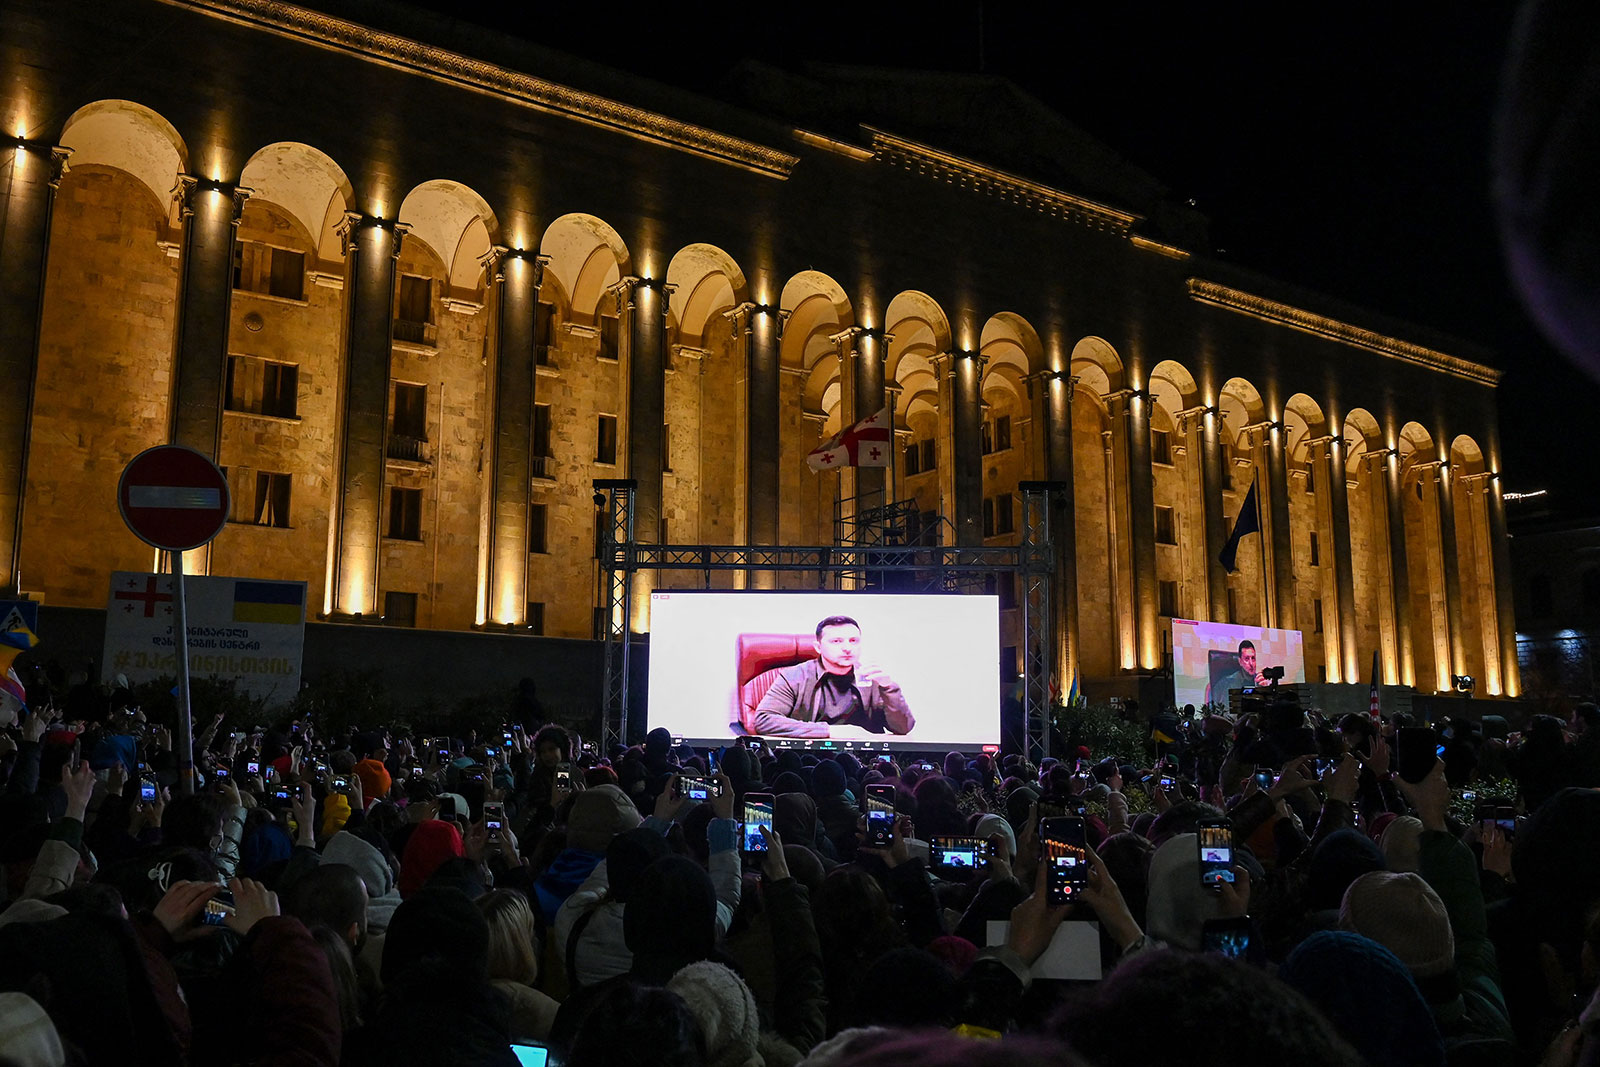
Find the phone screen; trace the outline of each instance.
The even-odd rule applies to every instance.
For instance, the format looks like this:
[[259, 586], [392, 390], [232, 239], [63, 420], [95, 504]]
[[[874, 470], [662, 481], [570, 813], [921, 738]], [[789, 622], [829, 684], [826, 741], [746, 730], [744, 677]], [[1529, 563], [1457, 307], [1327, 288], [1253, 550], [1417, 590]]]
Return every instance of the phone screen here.
[[564, 763], [557, 766], [554, 779], [556, 788], [569, 791], [573, 788], [573, 773], [570, 765]]
[[774, 816], [774, 799], [772, 794], [746, 794], [743, 806], [743, 816], [742, 851], [749, 853], [767, 852], [767, 843], [760, 830], [761, 825], [771, 830]]
[[509, 1047], [516, 1058], [518, 1067], [547, 1067], [549, 1052], [546, 1047], [526, 1044], [513, 1044]]
[[937, 866], [970, 870], [977, 869], [985, 864], [990, 854], [988, 843], [981, 838], [971, 837], [934, 837], [930, 842], [931, 862]]
[[1267, 768], [1257, 768], [1254, 776], [1257, 784], [1262, 790], [1270, 790], [1272, 786], [1274, 778], [1273, 772]]
[[157, 788], [156, 783], [149, 781], [142, 781], [140, 785], [140, 798], [144, 801], [153, 801], [157, 799]]
[[1206, 921], [1203, 927], [1202, 951], [1217, 953], [1236, 959], [1246, 959], [1250, 951], [1252, 931], [1250, 918], [1239, 919], [1216, 919]]
[[895, 815], [895, 790], [893, 785], [869, 784], [866, 788], [868, 847], [877, 848], [887, 848], [892, 844]]
[[695, 802], [705, 801], [711, 796], [710, 786], [706, 779], [696, 776], [686, 776], [680, 776], [679, 783], [679, 789], [682, 795]]
[[1197, 835], [1199, 851], [1201, 885], [1209, 889], [1219, 889], [1223, 883], [1234, 883], [1235, 877], [1232, 868], [1233, 861], [1232, 834], [1231, 824], [1208, 821], [1199, 825]]
[[1078, 897], [1086, 886], [1088, 870], [1086, 841], [1083, 820], [1077, 816], [1044, 819], [1041, 828], [1043, 859], [1047, 866], [1048, 904], [1061, 905], [1069, 903]]
[[1437, 758], [1436, 735], [1430, 727], [1407, 727], [1399, 730], [1397, 737], [1397, 771], [1405, 781], [1416, 784], [1424, 780], [1431, 771]]

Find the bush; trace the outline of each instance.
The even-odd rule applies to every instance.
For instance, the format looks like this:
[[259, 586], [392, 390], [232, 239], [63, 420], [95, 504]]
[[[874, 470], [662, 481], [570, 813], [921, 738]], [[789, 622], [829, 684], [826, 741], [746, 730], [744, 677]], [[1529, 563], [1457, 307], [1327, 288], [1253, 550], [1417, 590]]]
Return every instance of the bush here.
[[1070, 743], [1088, 747], [1092, 757], [1096, 762], [1108, 756], [1115, 756], [1120, 763], [1145, 764], [1155, 753], [1149, 742], [1149, 729], [1146, 723], [1125, 721], [1113, 706], [1093, 705], [1083, 707], [1069, 708], [1058, 706], [1052, 709], [1054, 724], [1060, 735]]

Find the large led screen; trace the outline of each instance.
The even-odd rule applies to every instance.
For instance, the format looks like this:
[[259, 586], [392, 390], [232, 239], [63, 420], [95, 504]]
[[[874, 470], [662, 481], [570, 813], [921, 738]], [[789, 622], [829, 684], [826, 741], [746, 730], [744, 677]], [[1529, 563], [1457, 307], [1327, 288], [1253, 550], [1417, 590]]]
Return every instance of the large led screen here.
[[1172, 619], [1175, 704], [1180, 708], [1185, 705], [1228, 704], [1230, 690], [1268, 684], [1260, 673], [1270, 667], [1284, 667], [1283, 684], [1306, 682], [1301, 631]]
[[648, 697], [648, 722], [692, 743], [719, 744], [743, 734], [758, 734], [779, 744], [824, 749], [973, 749], [1000, 741], [999, 612], [997, 596], [980, 595], [673, 591], [652, 593]]

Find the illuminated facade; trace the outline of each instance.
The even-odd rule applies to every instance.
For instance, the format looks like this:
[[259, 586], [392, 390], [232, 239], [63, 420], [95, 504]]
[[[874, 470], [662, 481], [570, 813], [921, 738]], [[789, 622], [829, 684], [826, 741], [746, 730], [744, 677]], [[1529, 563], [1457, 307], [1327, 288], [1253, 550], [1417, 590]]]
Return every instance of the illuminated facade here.
[[[10, 383], [0, 415], [0, 527], [10, 584], [56, 605], [103, 606], [108, 572], [153, 565], [111, 507], [118, 472], [141, 448], [171, 440], [215, 456], [234, 488], [234, 521], [191, 568], [307, 582], [324, 615], [440, 628], [523, 627], [555, 636], [589, 637], [597, 599], [591, 478], [637, 478], [637, 537], [674, 544], [828, 544], [838, 500], [880, 491], [916, 501], [917, 534], [963, 545], [1016, 540], [1022, 479], [1063, 481], [1074, 520], [1058, 543], [1058, 669], [1106, 689], [1162, 666], [1166, 617], [1208, 618], [1304, 629], [1311, 680], [1361, 681], [1376, 649], [1387, 681], [1448, 690], [1450, 674], [1473, 674], [1485, 696], [1519, 690], [1499, 471], [1494, 372], [1459, 348], [1196, 255], [1204, 223], [1096, 145], [1071, 144], [1038, 173], [1038, 151], [966, 150], [907, 133], [927, 126], [911, 112], [872, 126], [808, 125], [759, 99], [795, 100], [811, 91], [770, 75], [745, 109], [661, 89], [446, 24], [380, 29], [266, 0], [129, 0], [73, 6], [26, 0], [0, 12], [0, 116], [17, 139], [0, 182], [0, 356]], [[890, 402], [898, 436], [895, 470], [813, 475], [803, 458], [822, 436]], [[1215, 558], [1252, 477], [1260, 481], [1266, 542], [1228, 576]], [[1007, 88], [1019, 137], [1053, 144], [1055, 119]], [[854, 100], [930, 99], [861, 83], [844, 87]], [[177, 40], [193, 68], [180, 78], [159, 59]]]

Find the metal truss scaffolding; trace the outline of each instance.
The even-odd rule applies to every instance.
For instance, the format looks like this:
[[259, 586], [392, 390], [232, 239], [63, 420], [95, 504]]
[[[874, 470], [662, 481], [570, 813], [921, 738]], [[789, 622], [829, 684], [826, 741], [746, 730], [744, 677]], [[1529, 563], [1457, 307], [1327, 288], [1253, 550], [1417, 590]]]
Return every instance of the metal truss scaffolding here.
[[915, 592], [984, 592], [999, 575], [1018, 575], [1022, 595], [1024, 648], [1022, 687], [1029, 755], [1035, 758], [1047, 753], [1052, 682], [1051, 580], [1054, 567], [1050, 539], [1050, 498], [1056, 483], [1024, 482], [1021, 487], [1023, 523], [1021, 544], [1002, 546], [962, 546], [894, 543], [899, 539], [893, 529], [851, 539], [857, 543], [816, 546], [659, 545], [633, 541], [633, 505], [636, 483], [631, 479], [594, 479], [598, 518], [602, 626], [597, 628], [604, 643], [602, 733], [606, 748], [628, 737], [630, 703], [629, 678], [634, 576], [643, 571], [700, 572], [705, 589], [713, 588], [714, 572], [765, 572], [816, 575], [817, 588]]

